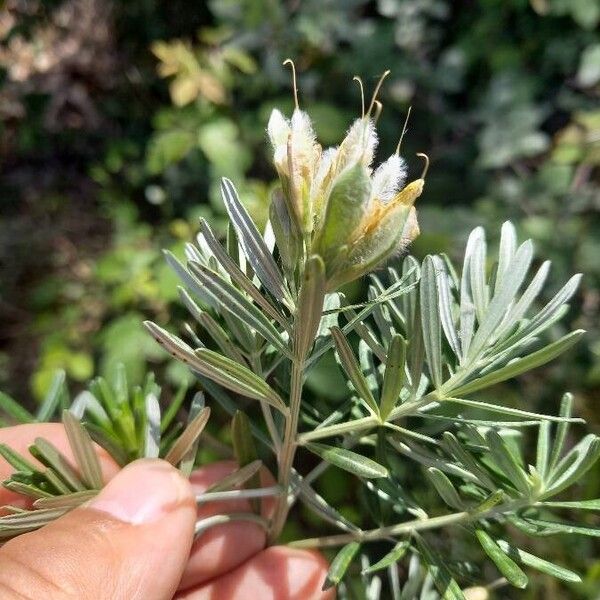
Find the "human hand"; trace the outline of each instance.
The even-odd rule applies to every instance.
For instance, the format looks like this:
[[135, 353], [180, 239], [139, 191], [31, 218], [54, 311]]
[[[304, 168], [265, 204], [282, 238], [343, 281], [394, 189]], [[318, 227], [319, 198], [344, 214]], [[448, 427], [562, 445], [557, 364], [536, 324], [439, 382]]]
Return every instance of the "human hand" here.
[[[193, 473], [190, 483], [167, 463], [159, 460], [139, 460], [121, 470], [101, 448], [96, 448], [107, 485], [91, 502], [72, 511], [40, 530], [19, 536], [0, 547], [0, 597], [4, 599], [40, 598], [55, 600], [71, 598], [101, 600], [231, 600], [253, 598], [264, 600], [332, 600], [334, 591], [322, 592], [321, 588], [327, 569], [325, 559], [319, 554], [280, 547], [265, 548], [265, 533], [258, 525], [248, 522], [234, 522], [213, 527], [193, 543], [194, 523], [199, 516], [250, 509], [245, 502], [213, 503], [197, 509], [194, 496], [235, 469], [234, 463], [216, 463]], [[72, 459], [65, 432], [60, 424], [33, 424], [0, 429], [0, 440], [22, 454], [37, 437], [46, 438]], [[0, 504], [24, 504], [24, 498], [1, 488]], [[10, 466], [0, 457], [0, 479], [6, 478], [11, 472]]]

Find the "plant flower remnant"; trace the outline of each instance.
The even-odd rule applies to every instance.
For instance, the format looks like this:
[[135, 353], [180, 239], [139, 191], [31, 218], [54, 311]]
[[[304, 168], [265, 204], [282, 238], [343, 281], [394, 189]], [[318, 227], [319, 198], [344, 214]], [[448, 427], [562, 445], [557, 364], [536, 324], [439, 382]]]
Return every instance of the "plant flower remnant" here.
[[309, 116], [299, 108], [295, 72], [293, 68], [296, 108], [288, 121], [277, 108], [273, 110], [267, 128], [274, 152], [273, 160], [281, 182], [281, 190], [275, 193], [271, 213], [273, 226], [284, 264], [292, 272], [301, 256], [320, 255], [325, 264], [328, 290], [332, 291], [374, 269], [394, 253], [405, 249], [419, 233], [414, 202], [422, 193], [429, 159], [423, 154], [426, 164], [422, 176], [406, 185], [406, 162], [399, 154], [400, 142], [395, 153], [376, 168], [372, 165], [378, 141], [375, 125], [382, 106], [375, 98], [388, 71], [380, 78], [367, 111], [365, 107], [362, 83], [359, 78], [362, 100], [362, 116], [355, 120], [338, 147], [324, 149], [319, 145]]

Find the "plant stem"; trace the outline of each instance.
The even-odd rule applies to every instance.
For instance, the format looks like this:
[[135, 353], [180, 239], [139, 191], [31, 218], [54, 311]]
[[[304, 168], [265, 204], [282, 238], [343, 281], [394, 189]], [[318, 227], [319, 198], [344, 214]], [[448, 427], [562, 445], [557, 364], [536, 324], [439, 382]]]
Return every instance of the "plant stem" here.
[[520, 499], [494, 507], [482, 512], [473, 512], [465, 511], [424, 519], [418, 519], [398, 524], [365, 531], [361, 531], [294, 541], [289, 544], [291, 547], [304, 549], [329, 547], [343, 545], [353, 541], [364, 542], [374, 541], [392, 537], [410, 534], [414, 532], [439, 528], [477, 520], [506, 512], [510, 512], [535, 503], [535, 501], [526, 501]]
[[290, 415], [286, 418], [284, 436], [282, 443], [279, 466], [278, 484], [281, 489], [282, 493], [277, 502], [271, 524], [269, 535], [269, 543], [275, 542], [281, 533], [289, 510], [289, 505], [288, 501], [291, 472], [297, 445], [296, 441], [303, 383], [303, 372], [304, 360], [296, 356], [291, 365], [290, 390]]

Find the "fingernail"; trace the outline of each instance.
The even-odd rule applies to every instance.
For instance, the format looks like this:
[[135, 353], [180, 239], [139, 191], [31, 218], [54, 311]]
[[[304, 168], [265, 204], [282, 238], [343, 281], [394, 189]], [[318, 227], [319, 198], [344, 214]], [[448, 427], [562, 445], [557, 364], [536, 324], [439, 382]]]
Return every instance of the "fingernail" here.
[[192, 492], [189, 483], [169, 464], [160, 460], [139, 460], [129, 465], [110, 481], [100, 494], [88, 504], [89, 508], [102, 511], [121, 521], [135, 525], [153, 522], [167, 514], [186, 501], [193, 502]]

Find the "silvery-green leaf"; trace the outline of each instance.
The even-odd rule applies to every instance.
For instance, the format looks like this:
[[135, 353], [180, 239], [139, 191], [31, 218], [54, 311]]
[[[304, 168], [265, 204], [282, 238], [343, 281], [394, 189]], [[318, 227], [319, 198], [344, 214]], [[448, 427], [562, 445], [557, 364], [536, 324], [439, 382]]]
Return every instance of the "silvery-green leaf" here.
[[508, 478], [512, 485], [523, 494], [528, 494], [531, 487], [528, 477], [503, 439], [495, 430], [491, 429], [485, 435], [493, 460]]
[[[202, 369], [198, 368], [200, 372], [211, 378], [216, 382], [232, 390], [249, 397], [264, 401], [285, 414], [288, 410], [280, 397], [265, 381], [245, 367], [208, 349], [200, 349], [195, 353], [200, 362]], [[196, 363], [193, 368], [197, 368]]]
[[30, 453], [46, 466], [54, 470], [54, 471], [72, 491], [83, 491], [85, 488], [78, 475], [61, 452], [50, 442], [42, 438], [35, 438], [34, 445], [30, 447]]
[[4, 412], [18, 423], [32, 423], [36, 420], [34, 416], [17, 402], [5, 393], [0, 391], [0, 411]]
[[510, 221], [507, 221], [502, 224], [499, 251], [498, 266], [497, 268], [495, 284], [495, 291], [499, 290], [502, 285], [504, 276], [507, 272], [515, 254], [517, 246], [517, 238], [514, 226]]
[[[185, 381], [180, 387], [164, 412], [161, 419], [160, 428], [161, 433], [163, 433], [167, 430], [180, 409], [185, 399], [186, 393], [188, 389], [188, 385]], [[155, 397], [157, 397], [155, 393], [151, 392]]]
[[[194, 468], [196, 460], [200, 438], [199, 435], [179, 461], [179, 469], [183, 476], [189, 478]], [[187, 420], [187, 424], [191, 425], [199, 414], [205, 409], [205, 397], [203, 392], [199, 391], [194, 396], [191, 403]]]
[[595, 499], [591, 500], [571, 501], [556, 502], [554, 501], [549, 502], [547, 501], [543, 502], [543, 505], [548, 507], [555, 508], [600, 511], [600, 499]]
[[65, 371], [61, 369], [54, 374], [50, 387], [36, 415], [36, 420], [40, 422], [46, 422], [50, 420], [55, 413], [60, 404], [61, 408], [66, 408], [65, 395], [66, 397], [65, 380], [66, 376]]
[[589, 537], [600, 537], [600, 527], [593, 527], [583, 526], [541, 519], [536, 519], [529, 517], [522, 517], [508, 516], [511, 522], [520, 529], [529, 535], [543, 537], [553, 535], [562, 534], [583, 535]]
[[528, 240], [522, 244], [517, 250], [506, 274], [501, 288], [496, 292], [486, 308], [485, 315], [481, 318], [479, 327], [469, 347], [468, 359], [474, 361], [480, 354], [501, 322], [506, 312], [523, 282], [529, 268], [533, 254], [533, 244]]
[[423, 561], [428, 565], [428, 570], [433, 580], [438, 591], [442, 596], [443, 600], [466, 600], [462, 591], [452, 576], [446, 565], [445, 560], [438, 556], [421, 535], [416, 535], [415, 540]]
[[548, 470], [553, 472], [560, 459], [569, 428], [569, 420], [572, 415], [573, 405], [573, 395], [569, 393], [565, 393], [562, 397], [560, 406], [559, 415], [566, 419], [558, 425], [550, 459]]
[[34, 503], [34, 507], [37, 509], [70, 509], [75, 508], [95, 497], [99, 492], [96, 490], [84, 490], [61, 496], [37, 499]]
[[440, 470], [434, 467], [431, 467], [426, 470], [426, 473], [442, 499], [449, 507], [461, 510], [464, 508], [464, 504], [454, 486], [448, 477]]
[[320, 256], [313, 255], [306, 262], [298, 299], [296, 318], [296, 330], [295, 345], [297, 355], [304, 358], [309, 351], [317, 335], [322, 315], [326, 284], [325, 273], [325, 265]]
[[400, 541], [395, 545], [393, 549], [377, 562], [362, 571], [363, 574], [369, 574], [388, 567], [395, 564], [405, 556], [410, 547], [410, 543], [407, 541]]
[[33, 473], [38, 472], [39, 469], [34, 465], [9, 446], [5, 444], [0, 444], [0, 457], [4, 458], [5, 461], [17, 471], [28, 473]]
[[232, 183], [228, 178], [222, 178], [221, 185], [221, 193], [230, 218], [237, 234], [238, 239], [250, 264], [263, 285], [274, 297], [286, 302], [291, 306], [291, 300], [281, 274], [263, 239], [245, 208], [242, 204]]
[[250, 327], [254, 329], [268, 341], [287, 356], [291, 356], [290, 352], [282, 340], [278, 331], [259, 309], [254, 305], [235, 287], [223, 279], [215, 272], [210, 269], [196, 263], [190, 263], [190, 270], [202, 284], [219, 302], [220, 311], [227, 310], [235, 317], [240, 319]]
[[470, 288], [478, 322], [482, 323], [485, 314], [486, 314], [489, 301], [489, 290], [486, 283], [485, 273], [486, 263], [486, 246], [485, 233], [482, 227], [477, 227], [471, 234], [468, 241], [467, 250], [469, 254], [469, 264]]
[[81, 424], [68, 410], [63, 411], [62, 419], [72, 451], [82, 476], [83, 481], [92, 489], [101, 489], [103, 486], [103, 479], [100, 464], [91, 439], [88, 433]]
[[357, 542], [351, 542], [340, 550], [333, 560], [330, 567], [323, 585], [322, 589], [326, 590], [338, 585], [344, 576], [350, 564], [360, 549], [360, 544]]
[[193, 292], [195, 296], [201, 300], [207, 305], [216, 310], [219, 310], [219, 301], [214, 295], [209, 292], [195, 276], [191, 274], [185, 266], [169, 251], [164, 250], [163, 253], [169, 265], [188, 289]]
[[397, 334], [392, 337], [388, 348], [380, 402], [381, 419], [385, 420], [400, 398], [400, 393], [403, 387], [405, 378], [406, 346], [406, 342], [401, 335]]
[[528, 583], [528, 579], [525, 574], [516, 564], [496, 543], [483, 529], [476, 529], [476, 535], [481, 545], [485, 552], [496, 565], [504, 577], [514, 586], [522, 589], [526, 587]]
[[540, 422], [537, 442], [536, 457], [536, 469], [543, 481], [545, 479], [547, 472], [550, 455], [551, 429], [551, 425], [549, 421], [545, 421], [541, 423]]
[[537, 413], [479, 401], [469, 400], [462, 398], [447, 397], [444, 401], [463, 405], [492, 412], [513, 416], [537, 419], [539, 421], [547, 420], [547, 421], [559, 422], [585, 423], [583, 419]]
[[256, 475], [262, 466], [261, 460], [257, 460], [239, 469], [207, 488], [206, 492], [210, 492], [223, 491], [236, 488], [243, 485], [249, 480]]
[[196, 416], [179, 437], [163, 459], [176, 467], [196, 441], [206, 425], [210, 416], [210, 408], [205, 406]]
[[145, 396], [145, 413], [146, 417], [145, 430], [144, 458], [158, 458], [160, 445], [161, 429], [160, 417], [161, 415], [159, 403], [157, 397], [152, 393]]
[[429, 373], [436, 388], [440, 389], [442, 382], [441, 324], [438, 306], [438, 297], [436, 281], [436, 267], [432, 257], [428, 256], [424, 260], [421, 273], [420, 290], [420, 301], [422, 328], [425, 351], [429, 368]]
[[452, 350], [458, 359], [461, 355], [461, 348], [452, 313], [452, 299], [448, 275], [443, 261], [437, 256], [433, 256], [436, 273], [436, 278], [438, 297], [439, 312], [443, 330], [446, 338]]
[[523, 318], [528, 310], [543, 288], [545, 282], [550, 268], [550, 261], [545, 261], [538, 270], [530, 283], [522, 295], [512, 308], [508, 310], [496, 334], [496, 339], [501, 339], [519, 320]]
[[497, 540], [496, 542], [503, 552], [504, 552], [514, 560], [518, 561], [539, 571], [567, 582], [580, 583], [582, 578], [576, 573], [570, 570], [547, 561], [518, 548], [503, 540]]
[[56, 520], [67, 512], [68, 509], [62, 508], [56, 509], [44, 509], [24, 512], [19, 514], [0, 517], [0, 542], [3, 542], [16, 536], [25, 533], [38, 529]]
[[200, 220], [202, 234], [215, 257], [234, 282], [254, 300], [263, 310], [266, 314], [288, 329], [289, 323], [285, 317], [266, 299], [229, 255], [215, 237], [210, 227], [204, 218]]
[[588, 434], [557, 464], [551, 477], [546, 491], [543, 497], [548, 497], [559, 493], [580, 479], [596, 462], [600, 456], [600, 438], [592, 434]]
[[349, 344], [342, 332], [339, 328], [333, 327], [331, 331], [341, 363], [346, 373], [358, 395], [362, 398], [375, 415], [379, 415], [379, 408], [375, 399], [372, 394], [366, 379], [361, 370], [359, 365]]
[[552, 360], [575, 344], [585, 331], [577, 330], [568, 334], [556, 341], [533, 353], [521, 358], [516, 359], [505, 366], [497, 370], [458, 387], [446, 390], [456, 396], [463, 396], [515, 377], [523, 373], [531, 370]]
[[457, 460], [481, 482], [481, 483], [490, 490], [494, 489], [495, 485], [484, 468], [480, 466], [473, 456], [462, 445], [453, 433], [447, 431], [442, 434], [442, 445], [447, 452]]
[[327, 446], [323, 444], [312, 443], [307, 445], [308, 448], [323, 459], [330, 463], [359, 477], [368, 479], [371, 478], [388, 477], [388, 473], [387, 469], [378, 463], [370, 459], [345, 448]]

